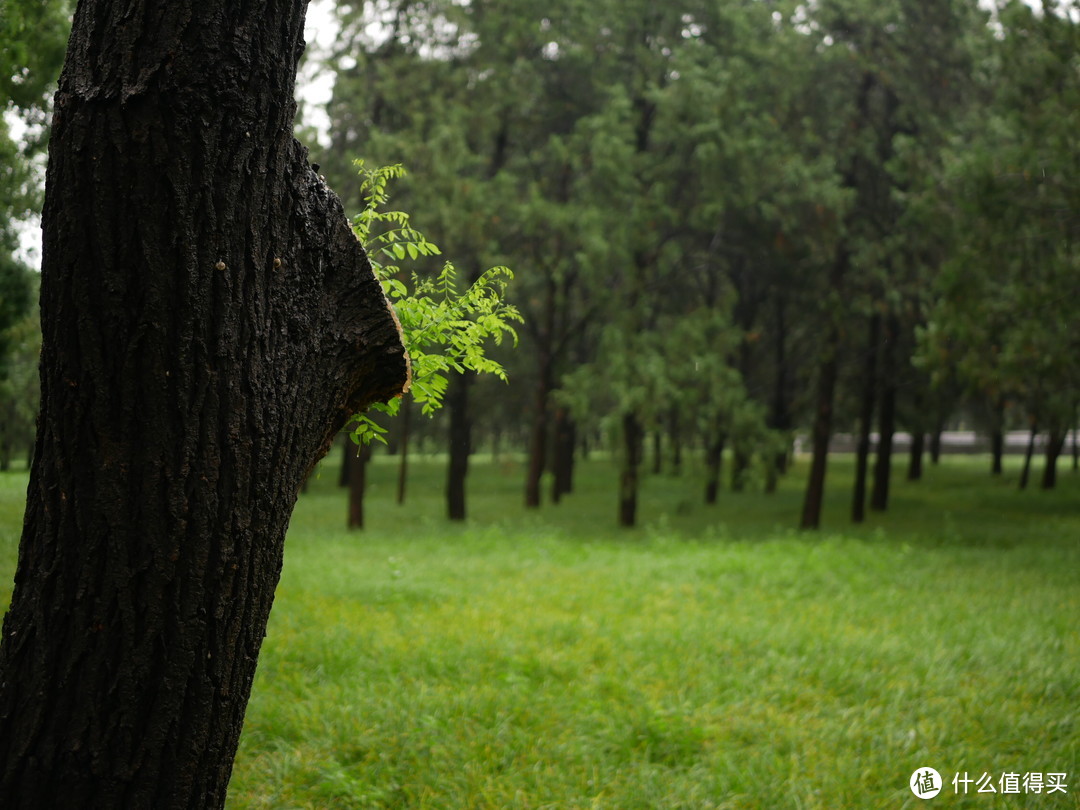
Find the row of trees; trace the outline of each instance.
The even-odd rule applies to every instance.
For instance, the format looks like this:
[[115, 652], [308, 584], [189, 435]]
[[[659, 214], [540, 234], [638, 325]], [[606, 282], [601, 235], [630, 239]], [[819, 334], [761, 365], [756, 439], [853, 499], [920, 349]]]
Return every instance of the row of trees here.
[[[531, 2], [378, 0], [337, 6], [342, 35], [324, 63], [335, 75], [329, 146], [320, 157], [323, 170], [350, 207], [361, 207], [352, 159], [407, 163], [416, 181], [399, 199], [465, 269], [505, 263], [518, 271], [513, 297], [526, 318], [522, 352], [505, 360], [513, 382], [483, 418], [527, 420], [529, 461], [524, 494], [528, 506], [541, 505], [544, 472], [551, 472], [554, 501], [569, 488], [575, 437], [605, 428], [620, 459], [618, 520], [633, 526], [645, 435], [665, 444], [674, 464], [686, 443], [705, 448], [707, 501], [716, 499], [724, 448], [730, 451], [734, 489], [757, 467], [768, 485], [783, 470], [793, 429], [808, 428], [814, 453], [801, 525], [819, 523], [830, 434], [852, 428], [860, 437], [852, 517], [887, 506], [892, 434], [903, 425], [921, 442], [964, 408], [996, 436], [1018, 422], [1049, 433], [1046, 485], [1080, 397], [1077, 252], [1076, 143], [1080, 110], [1077, 5], [1005, 3], [991, 13], [966, 0], [926, 4], [912, 0], [655, 4], [644, 0]], [[468, 375], [453, 380], [449, 401], [449, 513], [463, 518], [467, 457], [479, 390]], [[872, 429], [882, 436], [869, 486]]]
[[[853, 518], [888, 505], [891, 435], [900, 426], [914, 434], [913, 462], [921, 458], [922, 442], [962, 411], [993, 436], [999, 472], [1003, 430], [1021, 425], [1048, 435], [1044, 485], [1050, 486], [1078, 398], [1076, 247], [1077, 3], [1005, 3], [991, 13], [966, 0], [932, 4], [835, 0], [818, 4], [696, 1], [659, 9], [648, 2], [529, 3], [381, 0], [335, 6], [342, 32], [332, 52], [319, 55], [335, 78], [328, 146], [315, 159], [350, 211], [366, 206], [353, 159], [407, 163], [414, 179], [395, 195], [473, 281], [486, 266], [506, 264], [519, 272], [511, 295], [527, 319], [520, 352], [500, 356], [512, 375], [510, 387], [477, 383], [470, 373], [453, 377], [449, 393], [448, 514], [466, 515], [465, 484], [477, 410], [489, 431], [523, 437], [529, 456], [523, 495], [528, 506], [540, 506], [546, 476], [554, 502], [571, 489], [574, 452], [583, 436], [602, 433], [619, 456], [619, 522], [632, 526], [646, 434], [677, 471], [685, 445], [704, 451], [706, 501], [716, 501], [725, 449], [735, 490], [755, 476], [770, 487], [784, 470], [793, 430], [807, 430], [814, 453], [801, 524], [819, 524], [829, 436], [839, 428], [859, 435]], [[30, 125], [17, 143], [4, 128], [0, 147], [13, 156], [1, 178], [5, 331], [4, 417], [0, 419], [0, 465], [26, 443], [34, 401], [30, 274], [14, 260], [15, 223], [41, 203], [31, 169], [45, 142], [48, 89], [59, 65], [69, 4], [12, 0], [5, 13], [2, 82], [7, 105]], [[876, 464], [870, 460], [870, 431], [882, 435]]]

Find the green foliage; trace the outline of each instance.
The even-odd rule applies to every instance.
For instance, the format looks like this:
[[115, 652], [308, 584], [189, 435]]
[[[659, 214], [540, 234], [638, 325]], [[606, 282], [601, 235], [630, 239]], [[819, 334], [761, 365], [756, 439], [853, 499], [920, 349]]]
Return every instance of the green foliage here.
[[986, 90], [990, 102], [972, 117], [944, 154], [943, 170], [921, 195], [922, 222], [935, 221], [947, 253], [935, 285], [929, 325], [922, 331], [918, 362], [942, 381], [954, 373], [972, 389], [996, 401], [1014, 401], [1025, 416], [1059, 432], [1073, 424], [1075, 403], [1080, 399], [1080, 323], [1073, 312], [1080, 264], [1076, 236], [1080, 222], [1080, 189], [1076, 177], [1075, 135], [1080, 124], [1080, 21], [1051, 11], [1036, 12], [1022, 2], [1007, 2], [998, 11], [1002, 34], [987, 44], [987, 61], [994, 69]]
[[[44, 166], [39, 162], [47, 142], [51, 92], [59, 75], [71, 22], [70, 14], [73, 4], [68, 0], [1, 0], [0, 5], [0, 249], [13, 249], [15, 244], [13, 221], [23, 219], [40, 207]], [[20, 121], [18, 142], [13, 138], [9, 126], [9, 116]]]
[[[458, 288], [456, 269], [447, 261], [434, 277], [423, 278], [413, 271], [406, 283], [400, 262], [436, 256], [442, 251], [411, 225], [409, 215], [403, 211], [382, 209], [389, 200], [389, 181], [406, 175], [403, 166], [393, 165], [369, 169], [359, 159], [355, 164], [360, 174], [364, 208], [353, 220], [354, 231], [368, 253], [372, 267], [396, 313], [401, 326], [403, 342], [410, 357], [412, 378], [409, 393], [429, 417], [441, 407], [448, 383], [447, 373], [467, 371], [490, 374], [505, 381], [507, 376], [503, 366], [485, 353], [485, 344], [490, 340], [499, 345], [508, 335], [516, 345], [517, 335], [511, 323], [523, 321], [516, 308], [505, 302], [506, 287], [514, 277], [510, 269], [499, 265], [488, 270], [462, 292]], [[382, 439], [383, 429], [367, 414], [355, 415], [352, 439], [359, 444]], [[392, 417], [399, 411], [400, 398], [373, 408]]]

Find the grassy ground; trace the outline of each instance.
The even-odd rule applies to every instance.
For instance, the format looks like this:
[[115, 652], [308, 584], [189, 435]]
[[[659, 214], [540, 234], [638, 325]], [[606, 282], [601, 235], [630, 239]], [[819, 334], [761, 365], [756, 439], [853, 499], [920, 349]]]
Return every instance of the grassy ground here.
[[[720, 507], [701, 507], [699, 479], [649, 478], [644, 489], [641, 530], [616, 530], [613, 470], [598, 460], [581, 470], [578, 490], [566, 503], [530, 514], [521, 509], [521, 465], [512, 461], [476, 463], [470, 481], [471, 522], [454, 528], [441, 521], [442, 466], [416, 462], [408, 506], [392, 504], [394, 468], [387, 458], [373, 468], [368, 530], [342, 532], [346, 504], [329, 467], [301, 498], [290, 533], [286, 562], [235, 769], [229, 808], [885, 808], [922, 806], [906, 785], [915, 768], [935, 767], [947, 784], [933, 804], [960, 808], [1080, 808], [1080, 477], [1066, 472], [1057, 492], [1015, 492], [1015, 469], [1002, 481], [989, 480], [985, 459], [957, 460], [930, 470], [919, 484], [896, 481], [891, 511], [854, 531], [846, 520], [851, 465], [834, 463], [823, 532], [796, 534], [804, 463], [773, 496], [723, 493]], [[1068, 773], [1066, 794], [954, 795], [952, 776], [966, 771], [973, 779], [1010, 773]], [[0, 563], [13, 568], [21, 475], [0, 478]]]

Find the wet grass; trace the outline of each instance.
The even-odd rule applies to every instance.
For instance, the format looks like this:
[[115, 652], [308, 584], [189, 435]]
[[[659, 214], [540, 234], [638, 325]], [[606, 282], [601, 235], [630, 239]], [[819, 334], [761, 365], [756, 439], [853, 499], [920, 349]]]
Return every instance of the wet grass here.
[[[935, 767], [948, 782], [937, 802], [948, 807], [1080, 807], [1080, 477], [1065, 472], [1057, 492], [1015, 491], [1015, 469], [996, 482], [981, 459], [950, 460], [917, 483], [895, 481], [891, 511], [853, 530], [846, 519], [851, 467], [843, 458], [833, 465], [823, 532], [795, 533], [805, 463], [774, 494], [725, 492], [716, 508], [700, 506], [700, 481], [689, 468], [682, 478], [650, 477], [644, 485], [640, 530], [616, 529], [613, 470], [599, 458], [581, 468], [577, 491], [561, 505], [528, 514], [521, 506], [521, 465], [512, 459], [475, 464], [470, 481], [470, 522], [458, 527], [442, 522], [442, 463], [417, 459], [407, 506], [393, 505], [393, 460], [382, 458], [372, 471], [367, 530], [344, 533], [345, 501], [331, 466], [312, 483], [293, 516], [285, 566], [234, 773], [229, 808], [874, 808], [923, 806], [906, 785], [915, 768]], [[1068, 772], [1065, 794], [953, 795], [952, 775], [969, 775]], [[7, 476], [0, 486], [0, 560], [13, 567], [17, 494], [26, 477]]]

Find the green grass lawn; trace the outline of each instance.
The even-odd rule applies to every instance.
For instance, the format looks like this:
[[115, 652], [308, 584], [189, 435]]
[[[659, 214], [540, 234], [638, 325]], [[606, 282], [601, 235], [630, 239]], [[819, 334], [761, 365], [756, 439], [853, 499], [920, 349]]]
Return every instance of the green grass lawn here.
[[[702, 507], [699, 478], [650, 477], [645, 483], [638, 531], [617, 530], [613, 468], [599, 459], [582, 466], [576, 493], [559, 506], [524, 512], [520, 462], [475, 463], [470, 480], [470, 522], [460, 527], [442, 522], [442, 464], [415, 460], [408, 505], [393, 504], [394, 460], [383, 458], [373, 465], [366, 531], [345, 533], [345, 498], [329, 465], [298, 503], [288, 542], [285, 565], [231, 786], [230, 808], [893, 808], [924, 806], [907, 787], [915, 768], [936, 767], [947, 787], [929, 806], [1080, 808], [1080, 477], [1064, 470], [1057, 492], [1015, 491], [1016, 470], [992, 481], [985, 459], [956, 459], [928, 471], [922, 483], [895, 482], [891, 512], [853, 530], [847, 520], [851, 464], [842, 458], [833, 464], [823, 532], [795, 533], [806, 463], [799, 464], [775, 495], [724, 492], [717, 508]], [[1067, 794], [955, 794], [951, 781], [956, 772], [999, 780], [1005, 773], [1067, 773]], [[13, 570], [24, 473], [0, 477], [0, 563]]]

